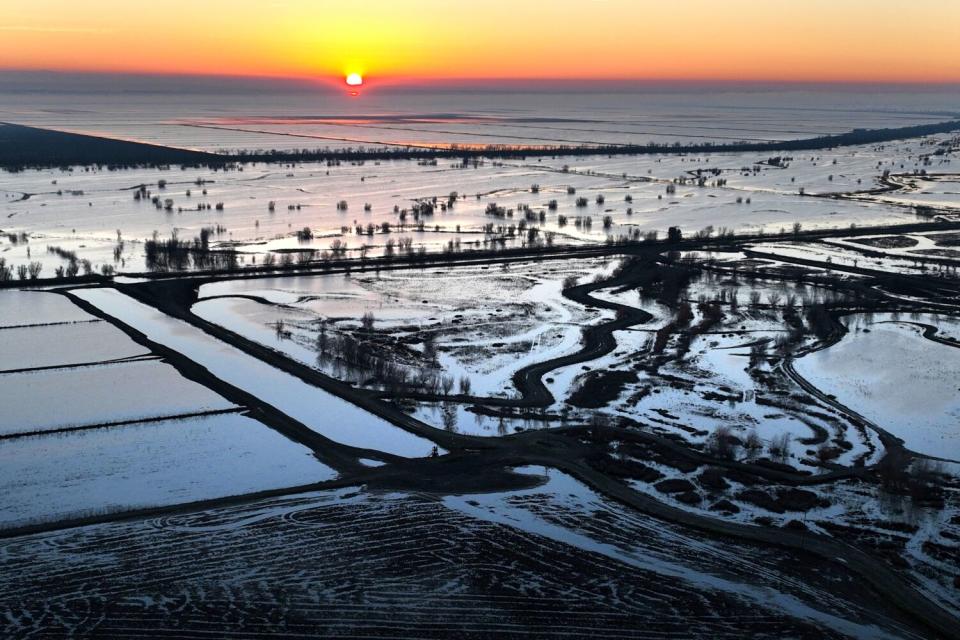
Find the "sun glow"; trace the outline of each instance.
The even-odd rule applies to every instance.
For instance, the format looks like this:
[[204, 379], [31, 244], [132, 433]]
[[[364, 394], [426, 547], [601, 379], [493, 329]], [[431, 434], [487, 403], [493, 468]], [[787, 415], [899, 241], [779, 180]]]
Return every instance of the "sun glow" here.
[[362, 76], [358, 73], [349, 73], [345, 79], [346, 85], [354, 87], [363, 85], [363, 80]]
[[[289, 0], [267, 3], [244, 0], [157, 0], [147, 3], [101, 0], [80, 3], [63, 0], [0, 0], [0, 69], [268, 76], [319, 79], [344, 87], [348, 73], [359, 75], [364, 86], [451, 79], [678, 79], [682, 80], [960, 82], [959, 2], [915, 0], [907, 17], [896, 0], [808, 0], [794, 3], [757, 0], [726, 0], [723, 12], [716, 12], [717, 0], [684, 0], [681, 18], [676, 3], [663, 0], [553, 0], [548, 11], [536, 0], [487, 0], [470, 4], [443, 0], [368, 0], [350, 3], [327, 0]], [[164, 38], [144, 38], [141, 24], [148, 24]], [[639, 28], [637, 37], [614, 28], [614, 22]], [[548, 37], [530, 40], [530, 25]], [[498, 46], [489, 46], [489, 34], [496, 34]], [[710, 14], [711, 20], [685, 19]]]

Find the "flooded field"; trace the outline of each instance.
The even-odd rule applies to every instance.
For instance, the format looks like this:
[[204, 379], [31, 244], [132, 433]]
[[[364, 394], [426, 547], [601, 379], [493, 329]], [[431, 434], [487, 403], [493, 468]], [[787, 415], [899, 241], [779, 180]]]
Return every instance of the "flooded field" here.
[[960, 460], [960, 389], [960, 350], [925, 339], [922, 331], [931, 319], [925, 317], [880, 315], [851, 318], [848, 326], [850, 331], [838, 344], [800, 359], [796, 369], [819, 388], [904, 440], [907, 446], [915, 451], [954, 461]]
[[[883, 170], [906, 176], [919, 172], [949, 171], [948, 159], [932, 154], [953, 140], [947, 135], [874, 147], [844, 147], [785, 160], [765, 154], [696, 154], [629, 157], [552, 157], [524, 160], [436, 161], [392, 160], [347, 163], [247, 164], [224, 170], [178, 168], [111, 171], [105, 168], [79, 168], [0, 173], [0, 256], [13, 275], [18, 267], [39, 262], [43, 278], [74, 267], [77, 273], [133, 273], [216, 266], [229, 269], [300, 263], [341, 257], [366, 258], [436, 253], [445, 254], [516, 247], [599, 244], [665, 236], [672, 225], [692, 234], [698, 232], [777, 235], [800, 228], [809, 230], [906, 223], [917, 220], [917, 205], [953, 216], [960, 210], [960, 196], [948, 195], [933, 205], [889, 201], [874, 195], [849, 195], [874, 188]], [[176, 257], [166, 253], [171, 237], [203, 249]], [[937, 257], [913, 253], [913, 260]]]
[[[223, 167], [49, 168], [0, 173], [0, 600], [0, 630], [9, 637], [237, 634], [390, 637], [506, 636], [919, 638], [955, 638], [960, 602], [960, 279], [956, 252], [960, 210], [950, 166], [960, 147], [954, 133], [780, 155], [736, 152], [230, 164]], [[25, 123], [212, 150], [285, 144], [448, 145], [483, 140], [571, 143], [670, 138], [775, 140], [850, 130], [855, 115], [735, 118], [715, 104], [669, 118], [659, 111], [632, 118], [617, 110], [586, 123], [577, 107], [552, 119], [501, 113], [432, 115], [399, 105], [396, 114], [336, 119], [291, 106], [288, 113], [177, 113], [162, 122], [117, 118], [102, 122], [24, 111]], [[939, 121], [928, 113], [859, 111], [855, 122], [882, 126]]]

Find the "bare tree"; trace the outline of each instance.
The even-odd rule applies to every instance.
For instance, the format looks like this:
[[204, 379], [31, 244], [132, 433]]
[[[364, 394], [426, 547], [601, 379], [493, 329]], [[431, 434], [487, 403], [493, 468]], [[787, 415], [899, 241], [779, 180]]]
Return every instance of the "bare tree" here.
[[788, 431], [777, 435], [770, 442], [768, 446], [768, 451], [772, 457], [782, 460], [785, 460], [789, 455], [790, 449], [791, 435]]
[[443, 375], [440, 380], [443, 395], [449, 395], [452, 390], [454, 386], [454, 380], [453, 376]]
[[361, 321], [361, 326], [364, 331], [368, 333], [373, 332], [375, 319], [373, 312], [368, 311], [363, 314]]
[[735, 458], [737, 450], [739, 447], [738, 440], [732, 435], [730, 427], [726, 426], [721, 426], [716, 429], [707, 440], [706, 447], [706, 451], [710, 454], [718, 458], [728, 460]]
[[761, 439], [755, 430], [750, 430], [745, 437], [744, 442], [744, 447], [751, 457], [755, 455], [764, 447]]

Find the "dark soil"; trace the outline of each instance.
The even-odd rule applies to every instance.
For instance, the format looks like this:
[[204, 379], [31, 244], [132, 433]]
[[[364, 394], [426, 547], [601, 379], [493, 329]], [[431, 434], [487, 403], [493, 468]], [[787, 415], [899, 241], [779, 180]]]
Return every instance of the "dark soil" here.
[[850, 239], [847, 241], [851, 242], [877, 248], [909, 248], [917, 245], [919, 241], [913, 238], [906, 236], [898, 235], [896, 236], [884, 236]]
[[619, 398], [625, 385], [636, 382], [638, 377], [635, 371], [597, 371], [587, 375], [581, 386], [572, 393], [567, 402], [574, 406], [582, 408], [599, 408], [603, 407]]
[[937, 246], [949, 247], [960, 246], [960, 232], [949, 232], [945, 233], [930, 234], [926, 237], [930, 238]]
[[659, 492], [669, 494], [688, 492], [692, 491], [696, 488], [691, 482], [685, 479], [674, 478], [661, 481], [654, 486]]
[[790, 511], [797, 511], [804, 512], [818, 506], [826, 506], [816, 493], [806, 490], [794, 488], [779, 489], [772, 493], [764, 490], [752, 488], [742, 491], [735, 497], [739, 500], [753, 504], [768, 511], [780, 514]]

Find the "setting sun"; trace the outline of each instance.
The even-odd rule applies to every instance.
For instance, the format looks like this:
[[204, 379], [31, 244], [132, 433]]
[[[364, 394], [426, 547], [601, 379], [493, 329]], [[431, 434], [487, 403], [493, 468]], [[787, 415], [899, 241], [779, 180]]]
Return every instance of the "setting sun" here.
[[345, 80], [347, 85], [352, 86], [360, 86], [363, 84], [363, 80], [362, 76], [358, 73], [351, 73], [347, 75]]
[[[684, 16], [712, 15], [710, 20], [676, 22], [676, 4], [659, 0], [555, 1], [546, 12], [541, 3], [500, 0], [468, 4], [429, 0], [345, 2], [294, 0], [268, 4], [230, 0], [208, 0], [202, 13], [187, 0], [161, 0], [147, 4], [105, 0], [77, 4], [61, 0], [8, 0], [0, 4], [0, 69], [327, 78], [343, 83], [347, 73], [363, 74], [373, 64], [377, 84], [439, 80], [554, 79], [876, 82], [960, 82], [960, 58], [956, 25], [960, 23], [960, 3], [937, 0], [918, 0], [906, 16], [894, 0], [836, 2], [823, 0], [794, 3], [731, 0], [720, 13], [711, 0], [683, 0]], [[611, 28], [610, 15], [625, 25], [638, 25], [637, 38]], [[145, 40], [139, 25], [146, 23], [165, 37]], [[581, 51], [592, 34], [610, 34], [590, 41], [591, 57]], [[530, 42], [530, 24], [547, 36]], [[496, 32], [499, 45], [490, 48], [486, 40]], [[936, 21], [919, 20], [919, 15], [937, 15]]]

